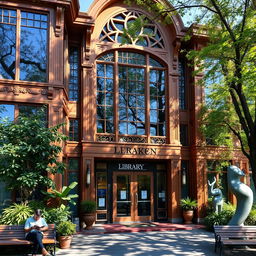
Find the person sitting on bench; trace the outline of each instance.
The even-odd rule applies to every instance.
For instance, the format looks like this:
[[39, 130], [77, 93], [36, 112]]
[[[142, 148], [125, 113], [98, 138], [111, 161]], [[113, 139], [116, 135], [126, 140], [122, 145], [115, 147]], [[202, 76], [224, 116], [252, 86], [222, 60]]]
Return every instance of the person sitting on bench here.
[[48, 226], [45, 220], [41, 217], [42, 213], [40, 209], [36, 209], [34, 213], [34, 216], [31, 217], [26, 220], [25, 224], [24, 229], [26, 233], [25, 236], [26, 240], [33, 242], [34, 246], [33, 247], [33, 252], [32, 256], [36, 254], [39, 248], [41, 249], [42, 253], [43, 256], [50, 256], [50, 255], [44, 247], [43, 242], [42, 244], [43, 236], [43, 231], [44, 231], [48, 230]]

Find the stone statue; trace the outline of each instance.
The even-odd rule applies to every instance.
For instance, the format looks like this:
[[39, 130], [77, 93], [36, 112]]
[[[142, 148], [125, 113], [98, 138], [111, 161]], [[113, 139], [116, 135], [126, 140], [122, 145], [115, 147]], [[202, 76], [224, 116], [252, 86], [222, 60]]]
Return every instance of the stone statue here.
[[236, 197], [237, 201], [237, 205], [235, 213], [231, 220], [229, 221], [228, 225], [238, 225], [242, 226], [243, 225], [251, 210], [253, 202], [253, 193], [250, 187], [240, 181], [241, 176], [245, 176], [244, 172], [240, 170], [237, 166], [230, 166], [229, 165], [227, 174], [228, 180], [228, 184], [229, 188], [231, 191]]
[[215, 213], [220, 213], [222, 211], [223, 205], [223, 196], [222, 191], [218, 188], [213, 189], [213, 187], [216, 182], [216, 178], [214, 176], [214, 180], [211, 184], [209, 180], [208, 179], [208, 183], [211, 188], [211, 194], [213, 197], [213, 208]]

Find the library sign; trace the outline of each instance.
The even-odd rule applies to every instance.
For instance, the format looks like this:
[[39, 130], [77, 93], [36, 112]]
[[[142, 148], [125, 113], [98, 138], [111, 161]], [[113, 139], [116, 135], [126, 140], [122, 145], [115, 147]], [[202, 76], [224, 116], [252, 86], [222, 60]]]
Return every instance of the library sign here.
[[116, 146], [114, 149], [114, 154], [121, 155], [156, 155], [157, 153], [157, 149], [155, 148], [151, 148], [129, 147]]

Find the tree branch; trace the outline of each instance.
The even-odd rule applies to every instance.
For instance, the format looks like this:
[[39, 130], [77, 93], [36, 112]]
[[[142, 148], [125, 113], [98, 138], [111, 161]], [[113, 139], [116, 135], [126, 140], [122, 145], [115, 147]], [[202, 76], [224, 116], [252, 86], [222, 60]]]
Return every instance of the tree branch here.
[[244, 118], [239, 105], [238, 101], [234, 92], [235, 89], [230, 86], [229, 92], [230, 92], [232, 99], [233, 105], [234, 103], [235, 110], [237, 114], [243, 129], [244, 130], [248, 140], [249, 142], [249, 129], [246, 122], [245, 118]]
[[237, 131], [228, 123], [224, 121], [224, 122], [234, 134], [239, 140], [241, 145], [241, 149], [244, 155], [248, 158], [250, 157], [250, 156], [245, 149], [244, 143], [242, 139], [241, 134]]
[[246, 17], [247, 9], [249, 5], [250, 0], [246, 0], [245, 3], [243, 17], [241, 31], [241, 33], [240, 38], [242, 34], [243, 34], [245, 25], [246, 23]]

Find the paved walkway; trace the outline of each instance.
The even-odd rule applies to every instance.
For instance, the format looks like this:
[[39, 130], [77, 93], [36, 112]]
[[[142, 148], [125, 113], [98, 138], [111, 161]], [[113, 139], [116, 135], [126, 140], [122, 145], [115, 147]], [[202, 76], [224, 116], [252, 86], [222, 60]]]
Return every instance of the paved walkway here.
[[[74, 236], [71, 249], [61, 250], [57, 251], [57, 256], [74, 256], [79, 255], [86, 256], [131, 256], [135, 255], [156, 256], [186, 255], [188, 256], [197, 255], [218, 256], [219, 254], [214, 253], [214, 234], [201, 229], [193, 229], [191, 230], [161, 231], [120, 233], [94, 234], [81, 234]], [[247, 251], [245, 254], [238, 251], [234, 251], [226, 250], [226, 255], [249, 256], [256, 255], [256, 251]]]

